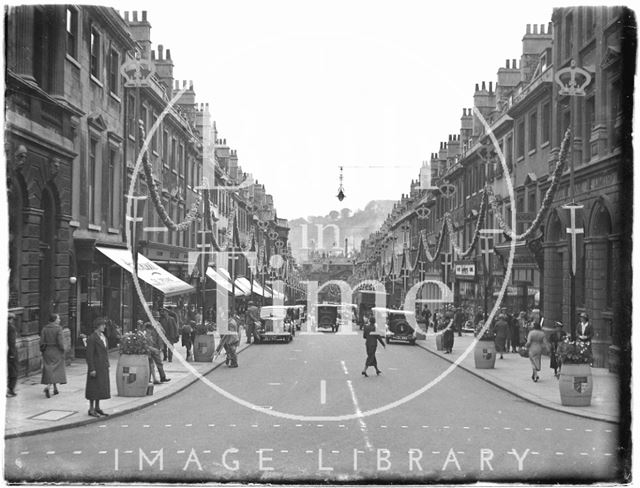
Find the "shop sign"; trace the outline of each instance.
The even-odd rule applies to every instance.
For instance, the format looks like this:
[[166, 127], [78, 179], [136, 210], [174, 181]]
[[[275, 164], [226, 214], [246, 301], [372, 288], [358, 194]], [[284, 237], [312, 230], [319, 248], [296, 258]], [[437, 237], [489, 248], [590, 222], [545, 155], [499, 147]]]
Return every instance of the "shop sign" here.
[[475, 268], [475, 263], [460, 263], [455, 265], [455, 273], [457, 277], [475, 278], [476, 273]]

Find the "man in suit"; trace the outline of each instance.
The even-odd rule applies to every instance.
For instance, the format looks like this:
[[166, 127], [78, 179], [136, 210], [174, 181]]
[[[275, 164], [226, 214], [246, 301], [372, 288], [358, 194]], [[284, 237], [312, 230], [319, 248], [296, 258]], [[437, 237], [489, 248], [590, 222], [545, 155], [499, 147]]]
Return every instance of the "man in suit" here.
[[163, 360], [168, 360], [168, 362], [172, 362], [173, 352], [173, 346], [178, 340], [178, 328], [175, 319], [169, 315], [167, 309], [160, 309], [160, 317], [159, 321], [163, 329], [165, 336], [170, 344], [170, 346], [165, 343], [162, 344]]

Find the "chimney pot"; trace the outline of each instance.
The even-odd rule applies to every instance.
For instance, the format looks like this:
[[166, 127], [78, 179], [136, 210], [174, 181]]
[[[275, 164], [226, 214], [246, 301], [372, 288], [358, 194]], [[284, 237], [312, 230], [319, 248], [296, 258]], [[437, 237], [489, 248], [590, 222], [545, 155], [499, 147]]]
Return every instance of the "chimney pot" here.
[[463, 108], [463, 117], [466, 116], [466, 108]]
[[538, 34], [538, 26], [537, 24], [533, 24], [533, 34], [536, 35]]
[[148, 11], [144, 10], [142, 12], [142, 21], [145, 22], [147, 21], [147, 12]]
[[166, 60], [171, 60], [171, 54], [170, 49], [167, 49], [166, 52]]
[[133, 13], [133, 22], [137, 22], [138, 20], [138, 14], [137, 16], [138, 12], [135, 10], [131, 13]]
[[155, 60], [155, 50], [151, 50], [151, 60]]
[[512, 69], [517, 69], [517, 66], [516, 59], [513, 59], [512, 62]]
[[185, 80], [183, 80], [183, 82], [182, 87], [185, 88], [186, 86], [187, 81]]
[[163, 60], [163, 52], [164, 48], [163, 45], [158, 45], [158, 60]]
[[129, 11], [125, 11], [124, 14], [124, 19], [127, 23], [129, 20]]
[[491, 80], [489, 83], [489, 92], [492, 93], [493, 91], [493, 83]]
[[190, 90], [193, 90], [193, 80], [190, 80], [189, 82], [189, 86]]
[[544, 24], [540, 24], [540, 34], [545, 34], [545, 26]]
[[479, 85], [477, 82], [475, 85], [475, 91], [478, 92], [479, 90]]
[[549, 35], [552, 34], [552, 23], [550, 22], [548, 23], [548, 27], [547, 31]]
[[506, 59], [506, 69], [510, 69], [510, 63], [509, 59]]
[[484, 80], [482, 83], [482, 91], [486, 91], [486, 85]]
[[450, 142], [452, 140], [452, 136], [453, 135], [449, 134], [448, 139]]
[[530, 34], [531, 32], [531, 24], [527, 24], [526, 27], [526, 34]]

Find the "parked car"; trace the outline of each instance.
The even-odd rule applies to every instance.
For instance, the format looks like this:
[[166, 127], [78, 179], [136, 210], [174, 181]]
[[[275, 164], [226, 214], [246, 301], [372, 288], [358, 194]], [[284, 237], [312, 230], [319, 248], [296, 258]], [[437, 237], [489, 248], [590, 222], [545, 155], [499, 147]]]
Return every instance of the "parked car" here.
[[293, 322], [287, 318], [287, 306], [263, 306], [260, 310], [260, 325], [257, 326], [256, 330], [258, 337], [258, 342], [289, 342], [293, 339], [294, 333], [294, 329]]
[[388, 345], [393, 341], [407, 343], [415, 345], [416, 339], [418, 335], [416, 331], [408, 322], [406, 318], [407, 315], [415, 315], [414, 312], [392, 309], [374, 307], [372, 310], [375, 312], [381, 312], [385, 314], [386, 318], [385, 340]]

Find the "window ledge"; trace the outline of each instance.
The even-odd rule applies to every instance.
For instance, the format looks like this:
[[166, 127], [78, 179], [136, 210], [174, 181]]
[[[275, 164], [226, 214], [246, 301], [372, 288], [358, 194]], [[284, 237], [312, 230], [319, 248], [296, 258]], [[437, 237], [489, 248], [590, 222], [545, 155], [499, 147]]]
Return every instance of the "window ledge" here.
[[74, 220], [70, 220], [72, 221], [69, 221], [69, 226], [72, 227], [76, 227], [76, 228], [80, 226], [80, 225], [79, 221]]
[[540, 148], [543, 149], [549, 146], [550, 145], [550, 141], [546, 141], [541, 144]]
[[524, 156], [519, 156], [516, 160], [517, 163], [524, 161]]
[[127, 135], [127, 136], [130, 141], [135, 143], [135, 136], [130, 134]]
[[90, 77], [91, 81], [97, 85], [101, 88], [104, 88], [104, 86], [102, 82], [93, 75], [90, 75]]
[[111, 91], [109, 91], [109, 93], [110, 97], [114, 99], [116, 102], [121, 103], [121, 98], [116, 95], [118, 94], [116, 94]]
[[109, 227], [108, 229], [108, 233], [113, 234], [118, 234], [120, 232], [119, 229]]
[[535, 154], [537, 149], [535, 148], [530, 150], [529, 149], [528, 156], [531, 156]]
[[68, 61], [76, 67], [76, 68], [81, 69], [81, 64], [71, 55], [67, 53], [66, 56], [66, 60]]
[[89, 223], [88, 225], [88, 229], [90, 230], [101, 231], [101, 226], [99, 225]]

